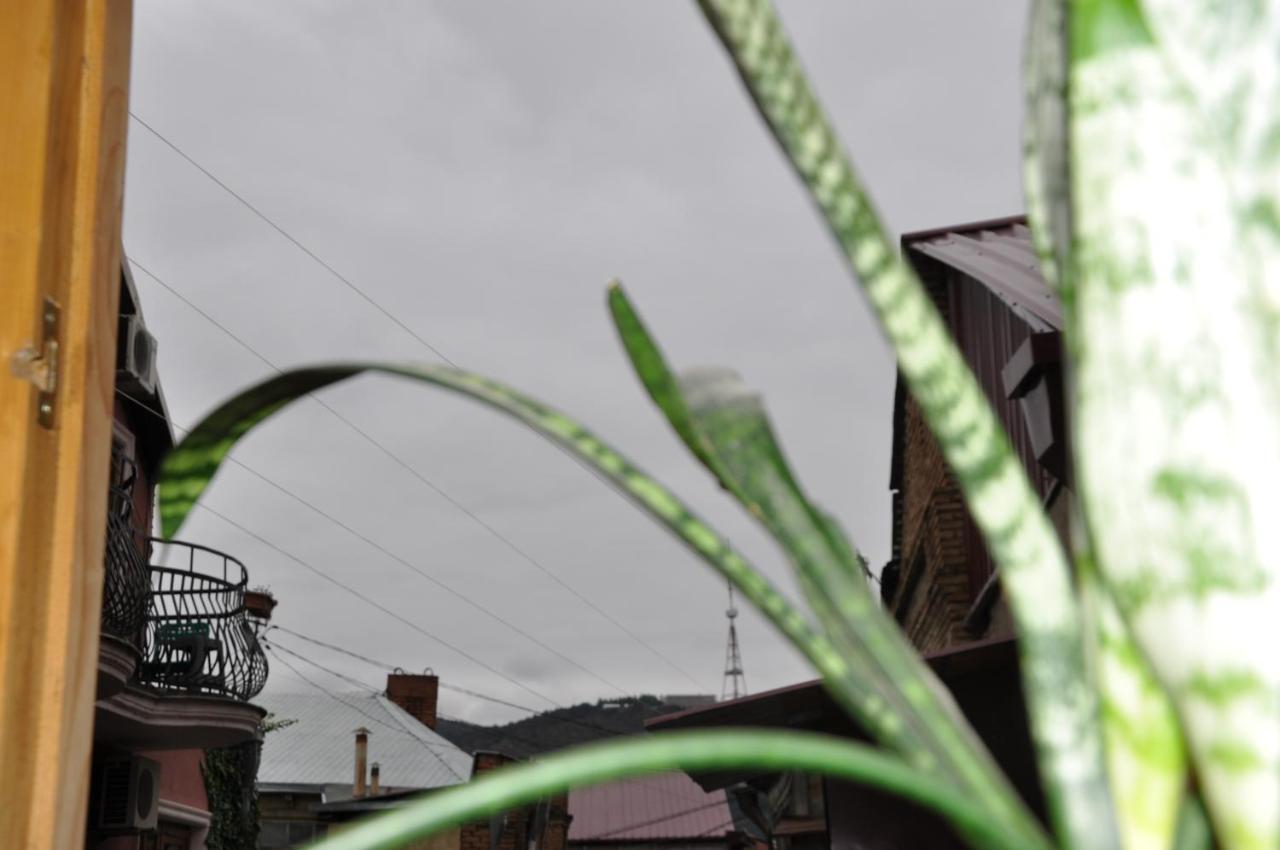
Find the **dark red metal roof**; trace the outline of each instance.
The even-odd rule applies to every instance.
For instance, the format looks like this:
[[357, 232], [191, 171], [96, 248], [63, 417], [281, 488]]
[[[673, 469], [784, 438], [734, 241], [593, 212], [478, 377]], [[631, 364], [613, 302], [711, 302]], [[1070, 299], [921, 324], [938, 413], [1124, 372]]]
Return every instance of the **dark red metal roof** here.
[[733, 821], [724, 790], [704, 791], [686, 773], [672, 772], [616, 781], [597, 786], [571, 790], [567, 809], [572, 817], [569, 832], [569, 842], [617, 842], [689, 840], [696, 839], [716, 840], [733, 829]]
[[1029, 231], [1022, 218], [1011, 218], [906, 234], [902, 238], [903, 252], [915, 252], [931, 257], [976, 279], [1003, 301], [1036, 332], [1063, 330], [1063, 318], [1061, 302], [1042, 276]]

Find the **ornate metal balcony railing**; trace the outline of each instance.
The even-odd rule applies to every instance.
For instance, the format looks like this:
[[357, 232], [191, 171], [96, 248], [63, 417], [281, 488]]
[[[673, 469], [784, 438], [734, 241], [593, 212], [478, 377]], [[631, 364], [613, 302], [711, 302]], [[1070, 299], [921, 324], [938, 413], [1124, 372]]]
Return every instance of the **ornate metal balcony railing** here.
[[139, 642], [147, 608], [150, 585], [149, 571], [145, 556], [146, 535], [133, 526], [132, 517], [134, 476], [130, 474], [121, 483], [111, 487], [109, 495], [101, 624], [101, 631], [135, 644]]
[[243, 605], [248, 573], [238, 560], [217, 550], [181, 541], [153, 539], [153, 562], [150, 568], [150, 595], [143, 633], [143, 659], [137, 673], [141, 685], [155, 691], [208, 694], [249, 700], [260, 692], [267, 678], [267, 660]]

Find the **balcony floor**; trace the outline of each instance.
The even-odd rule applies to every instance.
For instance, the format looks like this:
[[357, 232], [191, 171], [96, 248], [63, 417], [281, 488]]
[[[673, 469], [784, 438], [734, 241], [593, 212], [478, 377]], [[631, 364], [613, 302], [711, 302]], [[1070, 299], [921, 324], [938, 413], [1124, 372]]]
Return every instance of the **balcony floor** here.
[[181, 693], [159, 695], [130, 685], [111, 697], [97, 702], [95, 717], [95, 739], [102, 743], [130, 750], [151, 750], [224, 747], [255, 739], [266, 711], [249, 703], [231, 698]]

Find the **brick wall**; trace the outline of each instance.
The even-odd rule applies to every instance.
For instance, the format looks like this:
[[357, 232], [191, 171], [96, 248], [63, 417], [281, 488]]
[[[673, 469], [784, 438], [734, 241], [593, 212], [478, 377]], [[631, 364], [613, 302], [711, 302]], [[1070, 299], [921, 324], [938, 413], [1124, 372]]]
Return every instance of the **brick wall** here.
[[423, 674], [391, 673], [386, 678], [386, 694], [390, 700], [430, 729], [437, 728], [437, 716], [439, 683], [437, 675], [427, 673]]
[[[530, 831], [537, 805], [527, 805], [508, 811], [498, 844], [499, 850], [527, 850], [531, 838]], [[561, 793], [550, 798], [546, 826], [538, 846], [539, 850], [566, 850], [569, 819], [567, 803], [567, 793]], [[491, 850], [489, 820], [461, 826], [459, 841], [459, 850]], [[473, 779], [484, 773], [514, 761], [511, 757], [497, 753], [481, 752], [473, 754]]]
[[903, 425], [905, 436], [902, 448], [902, 486], [899, 494], [902, 504], [900, 552], [901, 575], [890, 608], [913, 643], [924, 653], [981, 636], [965, 628], [965, 618], [974, 600], [970, 581], [967, 515], [961, 495], [914, 400], [907, 399]]

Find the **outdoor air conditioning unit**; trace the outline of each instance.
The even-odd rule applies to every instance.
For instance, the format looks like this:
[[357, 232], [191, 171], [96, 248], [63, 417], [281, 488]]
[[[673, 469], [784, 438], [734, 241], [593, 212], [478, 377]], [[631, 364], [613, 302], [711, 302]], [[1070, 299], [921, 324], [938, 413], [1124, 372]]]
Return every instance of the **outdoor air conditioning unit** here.
[[96, 827], [104, 831], [136, 831], [154, 829], [158, 823], [160, 765], [152, 760], [135, 756], [123, 756], [105, 759], [99, 778], [99, 789]]
[[157, 384], [156, 354], [157, 341], [146, 329], [139, 314], [121, 316], [118, 331], [117, 383], [126, 392], [139, 392], [150, 395], [155, 392]]

